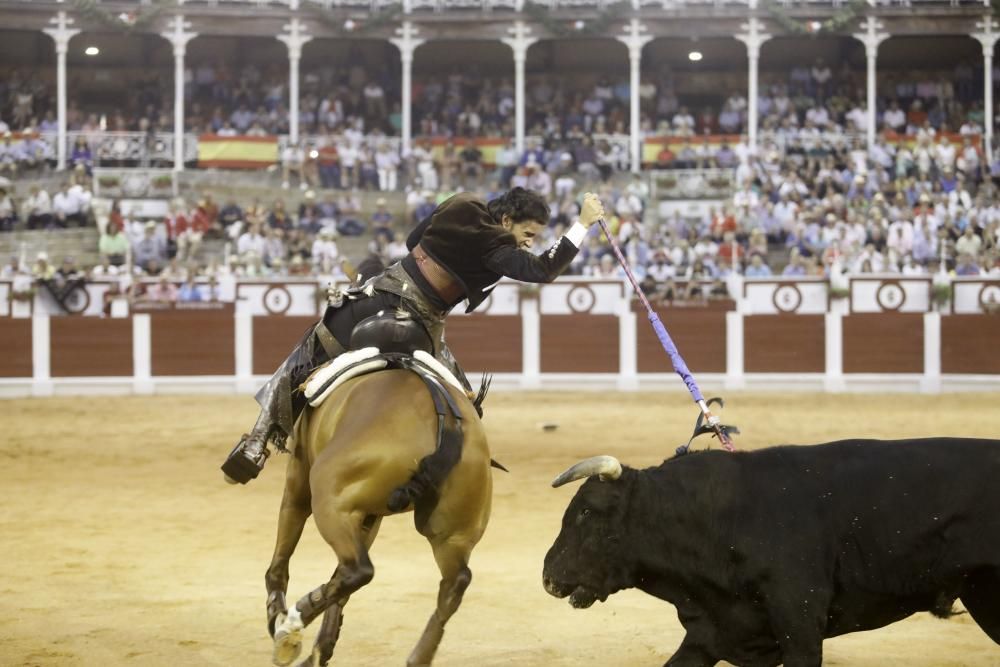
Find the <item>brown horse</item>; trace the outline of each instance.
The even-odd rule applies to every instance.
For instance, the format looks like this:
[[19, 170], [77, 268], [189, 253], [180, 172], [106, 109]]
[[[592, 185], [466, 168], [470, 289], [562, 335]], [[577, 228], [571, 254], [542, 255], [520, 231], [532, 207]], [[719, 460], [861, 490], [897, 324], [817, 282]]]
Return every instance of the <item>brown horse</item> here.
[[[437, 450], [439, 417], [425, 382], [412, 371], [394, 368], [348, 380], [317, 407], [305, 411], [296, 424], [279, 519], [275, 552], [266, 574], [268, 627], [275, 641], [273, 663], [288, 666], [300, 653], [303, 629], [321, 614], [325, 615], [312, 653], [301, 665], [327, 665], [339, 635], [343, 608], [352, 594], [372, 580], [375, 571], [368, 554], [383, 516], [394, 513], [388, 507], [392, 493], [412, 480], [417, 463]], [[450, 386], [447, 390], [461, 413], [461, 432], [464, 436], [460, 458], [437, 489], [424, 489], [402, 511], [416, 510], [416, 529], [429, 540], [441, 577], [437, 606], [406, 664], [429, 665], [441, 640], [446, 622], [455, 613], [472, 578], [468, 565], [470, 553], [483, 535], [490, 514], [492, 485], [491, 461], [484, 430], [470, 399]], [[309, 515], [313, 513], [318, 530], [334, 551], [339, 563], [330, 580], [299, 600], [289, 612], [285, 605], [290, 559]]]

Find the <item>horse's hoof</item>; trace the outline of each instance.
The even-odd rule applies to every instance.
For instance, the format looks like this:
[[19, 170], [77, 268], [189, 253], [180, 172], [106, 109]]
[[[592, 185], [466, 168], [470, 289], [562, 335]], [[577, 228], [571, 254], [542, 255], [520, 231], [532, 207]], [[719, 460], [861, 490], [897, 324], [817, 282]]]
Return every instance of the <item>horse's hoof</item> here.
[[234, 485], [238, 484], [238, 482], [227, 474], [224, 473], [224, 479], [227, 484]]
[[297, 612], [294, 608], [287, 616], [283, 615], [279, 618], [278, 626], [274, 636], [274, 646], [272, 660], [273, 664], [279, 667], [287, 667], [299, 656], [302, 646], [303, 625]]

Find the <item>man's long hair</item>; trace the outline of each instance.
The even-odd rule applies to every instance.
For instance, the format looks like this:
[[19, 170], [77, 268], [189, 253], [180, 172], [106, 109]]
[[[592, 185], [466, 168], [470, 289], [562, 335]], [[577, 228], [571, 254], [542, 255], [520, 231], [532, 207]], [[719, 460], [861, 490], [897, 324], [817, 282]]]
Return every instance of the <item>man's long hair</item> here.
[[493, 219], [499, 224], [505, 214], [515, 223], [531, 220], [547, 225], [550, 219], [550, 210], [544, 198], [537, 192], [519, 187], [515, 187], [504, 194], [488, 202], [487, 209]]

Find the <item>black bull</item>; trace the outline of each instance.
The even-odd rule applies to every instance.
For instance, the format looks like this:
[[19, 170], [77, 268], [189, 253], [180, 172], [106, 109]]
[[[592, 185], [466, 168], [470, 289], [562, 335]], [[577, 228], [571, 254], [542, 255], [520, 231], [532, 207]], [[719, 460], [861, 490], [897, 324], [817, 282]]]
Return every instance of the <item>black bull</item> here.
[[740, 665], [785, 665], [791, 667], [821, 665], [823, 638], [881, 627], [922, 610], [946, 615], [959, 597], [975, 621], [995, 642], [1000, 643], [1000, 440], [935, 438], [901, 441], [850, 440], [808, 447], [785, 446], [738, 454], [711, 451], [677, 457], [641, 471], [622, 466], [612, 457], [597, 457], [567, 470], [553, 485], [589, 476], [566, 509], [560, 534], [546, 556], [543, 575], [546, 590], [558, 597], [568, 596], [575, 607], [585, 607], [620, 590], [633, 587], [674, 604], [687, 634], [667, 666], [715, 665], [721, 659]]

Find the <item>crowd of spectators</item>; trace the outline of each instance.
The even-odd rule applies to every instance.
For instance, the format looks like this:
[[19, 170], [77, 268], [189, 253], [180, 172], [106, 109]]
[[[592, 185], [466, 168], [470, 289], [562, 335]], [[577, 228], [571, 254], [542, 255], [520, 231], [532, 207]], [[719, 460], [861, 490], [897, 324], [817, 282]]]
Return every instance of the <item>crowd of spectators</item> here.
[[[993, 182], [1000, 181], [1000, 160], [987, 165], [978, 136], [984, 119], [964, 74], [946, 83], [901, 77], [889, 87], [878, 139], [870, 150], [859, 135], [867, 118], [856, 94], [857, 72], [835, 72], [819, 61], [765, 84], [760, 100], [761, 144], [754, 153], [738, 135], [745, 121], [746, 100], [737, 93], [727, 98], [718, 114], [693, 116], [672, 97], [669, 70], [641, 90], [647, 129], [683, 136], [678, 148], [666, 147], [657, 160], [664, 167], [713, 167], [732, 170], [737, 189], [727, 202], [692, 217], [663, 211], [650, 194], [646, 178], [613, 178], [627, 163], [620, 143], [591, 141], [595, 133], [620, 131], [628, 91], [609, 79], [577, 92], [564, 81], [540, 77], [529, 90], [529, 131], [540, 136], [518, 154], [511, 142], [497, 150], [495, 166], [484, 164], [482, 151], [469, 137], [509, 131], [511, 82], [460, 74], [416, 84], [417, 134], [454, 134], [441, 153], [422, 139], [402, 162], [388, 141], [364, 141], [394, 132], [394, 97], [377, 80], [351, 69], [343, 80], [305, 79], [304, 96], [318, 115], [303, 117], [306, 132], [326, 133], [330, 142], [289, 146], [282, 157], [282, 182], [304, 190], [293, 207], [286, 200], [216, 203], [207, 192], [195, 201], [174, 200], [164, 219], [135, 219], [128, 210], [94, 211], [88, 183], [89, 154], [84, 140], [69, 155], [77, 168], [57, 193], [34, 187], [17, 195], [0, 181], [0, 230], [99, 224], [101, 261], [91, 276], [157, 276], [157, 298], [195, 298], [200, 289], [170, 290], [195, 278], [344, 275], [341, 238], [362, 237], [366, 252], [389, 264], [406, 254], [405, 233], [455, 190], [474, 190], [488, 197], [515, 185], [537, 190], [550, 201], [553, 216], [541, 250], [572, 222], [582, 190], [596, 187], [604, 200], [611, 227], [650, 294], [671, 299], [725, 294], [728, 276], [825, 276], [835, 283], [854, 273], [896, 273], [904, 275], [1000, 275], [1000, 205]], [[217, 132], [281, 131], [284, 92], [278, 70], [227, 76], [223, 67], [192, 69], [190, 123], [207, 122]], [[608, 246], [592, 234], [570, 269], [579, 276], [622, 277]], [[382, 199], [365, 209], [361, 190], [405, 190], [405, 207]], [[215, 239], [228, 245], [224, 256], [201, 253], [202, 241]], [[18, 175], [5, 156], [0, 144], [0, 174]], [[706, 141], [704, 132], [733, 133], [730, 141]], [[36, 276], [55, 271], [46, 258], [35, 267]], [[155, 101], [150, 93], [148, 122], [154, 128]], [[108, 129], [130, 124], [115, 116]], [[262, 125], [261, 107], [274, 124]], [[317, 96], [329, 84], [335, 93]]]
[[[554, 180], [545, 166], [561, 162], [559, 152], [532, 145], [519, 157], [505, 184], [503, 167], [487, 172], [469, 188], [489, 198], [510, 186], [535, 187], [549, 199], [553, 218], [534, 250], [543, 251], [574, 221], [583, 189], [596, 188], [604, 202], [610, 227], [651, 297], [674, 300], [728, 295], [728, 279], [736, 273], [748, 278], [815, 276], [828, 278], [833, 284], [857, 274], [1000, 276], [1000, 202], [990, 179], [980, 180], [982, 167], [970, 151], [925, 133], [911, 149], [878, 142], [871, 151], [856, 147], [811, 154], [765, 152], [759, 156], [737, 143], [739, 186], [730, 199], [695, 216], [667, 211], [650, 198], [649, 184], [643, 176], [603, 183], [572, 171], [558, 172]], [[358, 189], [307, 191], [293, 207], [282, 198], [269, 202], [215, 201], [207, 192], [194, 201], [174, 200], [164, 219], [136, 219], [115, 203], [105, 215], [81, 204], [79, 217], [55, 213], [56, 201], [87, 197], [86, 185], [69, 181], [52, 198], [35, 186], [17, 207], [5, 191], [0, 198], [0, 211], [19, 211], [25, 226], [54, 228], [94, 218], [102, 231], [99, 242], [100, 263], [89, 272], [92, 277], [156, 277], [152, 297], [158, 300], [203, 298], [222, 277], [247, 278], [311, 276], [347, 278], [350, 266], [371, 255], [388, 264], [405, 257], [407, 232], [462, 184], [409, 190], [403, 202], [377, 198], [367, 208]], [[609, 278], [624, 277], [609, 247], [598, 233], [590, 235], [570, 268], [570, 274]], [[199, 252], [205, 239], [216, 239], [228, 252]], [[353, 257], [345, 257], [338, 242], [353, 236]], [[47, 258], [34, 268], [37, 278], [54, 271]], [[535, 167], [547, 178], [532, 181]]]
[[[365, 64], [355, 58], [347, 66], [306, 68], [302, 77], [299, 126], [307, 140], [282, 154], [285, 183], [301, 178], [307, 187], [355, 187], [392, 190], [407, 184], [406, 173], [418, 173], [421, 155], [401, 156], [394, 138], [400, 134], [401, 115], [396, 67]], [[625, 142], [600, 139], [628, 134], [629, 85], [624, 71], [613, 75], [529, 75], [526, 96], [526, 133], [560, 149], [578, 169], [591, 164], [605, 171], [627, 164]], [[848, 145], [867, 128], [863, 72], [846, 64], [833, 68], [821, 59], [783, 72], [762, 72], [758, 103], [760, 136], [781, 148], [808, 152], [820, 144]], [[227, 135], [282, 135], [288, 133], [287, 68], [277, 63], [264, 67], [205, 62], [189, 64], [185, 74], [187, 132]], [[910, 136], [951, 132], [973, 137], [981, 133], [985, 120], [981, 102], [982, 90], [972, 66], [963, 62], [949, 72], [880, 71], [877, 121], [879, 129]], [[644, 73], [639, 91], [642, 135], [689, 138], [692, 143], [665, 149], [660, 164], [668, 167], [700, 165], [704, 135], [738, 135], [746, 131], [748, 105], [745, 90], [696, 95], [684, 92], [691, 73], [660, 66]], [[457, 156], [469, 138], [513, 135], [514, 89], [512, 78], [484, 76], [472, 66], [446, 75], [415, 76], [413, 90], [413, 133], [416, 138], [448, 137]], [[67, 130], [91, 137], [74, 143], [68, 151], [69, 163], [90, 169], [95, 159], [93, 138], [110, 131], [172, 132], [170, 83], [145, 73], [129, 85], [127, 103], [108, 108], [82, 107], [71, 89], [67, 118]], [[32, 141], [0, 144], [0, 175], [27, 171], [51, 161], [53, 152], [47, 135], [56, 131], [53, 94], [42, 78], [21, 69], [0, 77], [0, 138], [8, 131], [42, 133]], [[720, 167], [736, 166], [729, 144], [716, 159]]]

